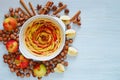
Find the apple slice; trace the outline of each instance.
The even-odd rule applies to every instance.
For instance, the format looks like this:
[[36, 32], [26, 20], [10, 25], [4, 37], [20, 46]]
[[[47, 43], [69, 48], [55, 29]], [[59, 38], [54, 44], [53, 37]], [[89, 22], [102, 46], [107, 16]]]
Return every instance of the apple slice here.
[[60, 63], [58, 64], [57, 65], [54, 69], [55, 72], [61, 73], [65, 71], [64, 65]]
[[68, 55], [73, 56], [77, 56], [78, 52], [75, 48], [71, 47], [69, 47], [68, 50]]
[[65, 33], [67, 38], [74, 38], [76, 35], [76, 31], [73, 29], [68, 29], [68, 31], [67, 29]]
[[66, 15], [61, 16], [60, 18], [64, 23], [66, 25], [70, 24], [70, 17]]

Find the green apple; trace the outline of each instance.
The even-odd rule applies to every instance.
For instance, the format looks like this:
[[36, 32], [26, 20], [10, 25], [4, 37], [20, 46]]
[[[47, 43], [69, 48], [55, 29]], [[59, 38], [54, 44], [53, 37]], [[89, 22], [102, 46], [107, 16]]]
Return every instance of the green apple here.
[[41, 64], [38, 64], [34, 66], [33, 71], [35, 76], [37, 77], [41, 77], [45, 76], [46, 72], [46, 68], [45, 65]]

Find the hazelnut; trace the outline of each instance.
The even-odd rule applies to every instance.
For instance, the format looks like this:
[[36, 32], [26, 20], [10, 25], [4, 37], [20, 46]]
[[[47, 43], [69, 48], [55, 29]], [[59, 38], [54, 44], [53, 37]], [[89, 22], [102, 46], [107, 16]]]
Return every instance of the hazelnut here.
[[22, 13], [21, 12], [20, 17], [23, 17], [25, 15]]
[[20, 20], [21, 21], [23, 21], [25, 19], [21, 17]]
[[19, 12], [19, 8], [16, 8], [15, 11], [17, 14]]
[[4, 33], [3, 32], [3, 30], [0, 30], [0, 34]]
[[66, 60], [63, 65], [66, 66], [68, 66], [68, 62]]
[[7, 59], [4, 59], [4, 63], [7, 63]]
[[69, 46], [67, 45], [66, 45], [65, 48], [67, 51]]
[[18, 13], [16, 13], [14, 14], [17, 19], [18, 17]]
[[17, 27], [15, 30], [16, 34], [19, 30]]
[[41, 77], [38, 77], [38, 80], [41, 80]]
[[21, 73], [20, 77], [23, 78], [24, 78], [25, 74], [23, 73]]
[[19, 71], [15, 74], [18, 76], [22, 75], [21, 74], [21, 72]]
[[7, 33], [6, 38], [9, 38], [9, 34], [8, 35]]
[[11, 72], [15, 72], [14, 68], [10, 68], [10, 70]]
[[69, 45], [69, 40], [66, 40], [65, 43], [65, 45]]
[[67, 29], [71, 29], [71, 26], [69, 25], [68, 24]]
[[21, 23], [17, 23], [17, 26], [20, 27], [21, 25]]
[[15, 37], [14, 34], [11, 34], [10, 37], [12, 39]]
[[66, 54], [63, 52], [61, 52], [61, 56], [64, 56]]
[[63, 4], [64, 3], [60, 2], [58, 4], [59, 7], [63, 6]]
[[26, 16], [24, 17], [26, 21], [29, 17], [27, 16]]
[[52, 8], [53, 11], [57, 10], [57, 6], [56, 8], [55, 4]]
[[69, 43], [73, 43], [73, 39], [69, 39]]
[[69, 9], [66, 8], [64, 11], [65, 14], [69, 14]]
[[4, 40], [2, 39], [4, 38], [0, 37], [0, 41]]
[[18, 68], [15, 68], [15, 69], [16, 74], [19, 70]]
[[24, 69], [23, 70], [24, 73], [28, 71], [27, 70], [26, 68]]
[[9, 64], [9, 68], [12, 68], [14, 66], [11, 64]]
[[5, 14], [4, 17], [7, 18], [10, 16], [7, 14]]
[[4, 54], [3, 57], [5, 59], [7, 59], [7, 54]]
[[5, 41], [3, 43], [5, 46], [7, 42]]
[[32, 69], [28, 69], [28, 73], [32, 73], [33, 72]]
[[40, 10], [42, 7], [43, 6], [38, 4], [37, 6], [37, 10]]
[[7, 41], [7, 38], [5, 37], [4, 36], [3, 41]]
[[12, 13], [11, 11], [10, 16], [14, 17], [15, 13], [13, 11]]
[[7, 35], [3, 34], [2, 33], [2, 37], [5, 37]]
[[26, 73], [26, 77], [30, 77], [30, 73]]
[[11, 8], [10, 7], [9, 12], [13, 12], [13, 8]]
[[7, 60], [7, 63], [10, 64], [11, 64], [11, 60]]

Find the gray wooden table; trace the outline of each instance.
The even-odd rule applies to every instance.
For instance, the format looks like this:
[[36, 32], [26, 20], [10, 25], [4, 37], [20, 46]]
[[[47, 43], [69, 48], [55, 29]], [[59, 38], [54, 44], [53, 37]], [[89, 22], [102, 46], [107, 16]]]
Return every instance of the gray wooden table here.
[[[81, 14], [82, 23], [81, 28], [77, 27], [76, 25], [72, 25], [77, 32], [77, 35], [72, 46], [76, 48], [77, 48], [79, 53], [77, 57], [70, 57], [68, 56], [69, 65], [66, 70], [63, 74], [59, 74], [55, 73], [43, 78], [42, 80], [120, 80], [120, 0], [53, 0], [55, 3], [59, 3], [57, 2], [61, 1], [67, 4], [68, 4], [68, 8], [70, 9], [70, 16], [72, 16], [76, 11], [81, 10], [82, 13]], [[0, 80], [35, 80], [37, 79], [32, 77], [28, 78], [21, 78], [17, 77], [15, 73], [11, 73], [7, 65], [3, 63], [3, 59], [2, 57], [4, 53], [7, 53], [7, 50], [6, 50], [4, 45], [0, 42]], [[8, 8], [13, 7], [17, 7], [21, 6], [19, 2], [19, 0], [0, 0], [0, 29], [2, 29], [2, 25], [4, 14], [8, 12]], [[40, 4], [46, 4], [44, 3], [48, 0], [24, 0], [27, 2], [31, 1], [30, 2], [35, 6], [39, 3]]]

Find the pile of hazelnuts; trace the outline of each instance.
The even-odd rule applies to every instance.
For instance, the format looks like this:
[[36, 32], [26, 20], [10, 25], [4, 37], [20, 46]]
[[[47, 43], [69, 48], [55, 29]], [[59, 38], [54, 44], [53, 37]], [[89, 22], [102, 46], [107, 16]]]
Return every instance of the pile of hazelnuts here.
[[[7, 63], [9, 67], [11, 72], [15, 72], [17, 76], [21, 77], [21, 78], [33, 76], [33, 77], [37, 77], [33, 74], [33, 66], [36, 64], [41, 63], [45, 65], [47, 70], [46, 75], [46, 76], [50, 74], [50, 73], [54, 73], [54, 69], [58, 63], [60, 63], [64, 65], [64, 66], [68, 66], [68, 62], [66, 61], [67, 55], [69, 44], [72, 44], [73, 42], [73, 40], [71, 39], [67, 40], [66, 38], [65, 44], [63, 49], [60, 53], [59, 55], [52, 59], [48, 61], [35, 61], [31, 59], [27, 59], [29, 60], [29, 64], [27, 68], [18, 68], [15, 63], [15, 58], [20, 55], [21, 55], [21, 52], [19, 50], [13, 54], [12, 52], [12, 54], [8, 52], [8, 53], [3, 55], [4, 63]], [[4, 45], [6, 45], [7, 41], [11, 40], [9, 39], [13, 39], [16, 40], [19, 44], [19, 34], [20, 28], [24, 23], [24, 22], [30, 18], [30, 17], [24, 14], [20, 9], [21, 8], [10, 8], [9, 11], [9, 13], [5, 14], [4, 18], [5, 16], [5, 18], [12, 17], [16, 18], [17, 22], [17, 28], [14, 30], [10, 32], [9, 32], [5, 30], [0, 30], [0, 41], [3, 42]], [[57, 7], [57, 5], [53, 5], [51, 8], [51, 12], [52, 11], [58, 10], [56, 9], [60, 7], [64, 5], [63, 4], [62, 2], [59, 2]], [[38, 4], [36, 7], [36, 11], [38, 12], [42, 7], [43, 6]], [[65, 8], [64, 11], [65, 15], [68, 15], [69, 13], [69, 9]], [[70, 25], [66, 25], [66, 28], [69, 29], [72, 27]], [[57, 16], [59, 19], [60, 15], [57, 14], [58, 15], [54, 15]], [[38, 79], [41, 79], [39, 76]]]

